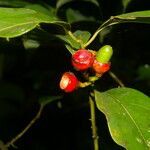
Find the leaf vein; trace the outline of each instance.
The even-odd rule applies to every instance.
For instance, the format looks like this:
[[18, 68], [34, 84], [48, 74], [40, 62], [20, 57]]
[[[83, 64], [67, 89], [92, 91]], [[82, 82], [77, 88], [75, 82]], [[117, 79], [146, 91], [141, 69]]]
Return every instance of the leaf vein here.
[[133, 117], [132, 117], [130, 113], [124, 105], [115, 97], [108, 93], [106, 94], [108, 95], [118, 103], [120, 104], [122, 108], [123, 108], [128, 115], [129, 117], [133, 122], [133, 123], [137, 129], [143, 140], [146, 146], [147, 144], [146, 139], [144, 137], [140, 128], [136, 123], [136, 122]]
[[27, 22], [19, 24], [14, 24], [16, 25], [9, 26], [0, 30], [0, 32], [1, 32], [8, 29], [21, 26], [31, 24], [38, 23], [36, 24], [40, 23], [38, 21], [32, 22], [34, 21], [30, 22]]

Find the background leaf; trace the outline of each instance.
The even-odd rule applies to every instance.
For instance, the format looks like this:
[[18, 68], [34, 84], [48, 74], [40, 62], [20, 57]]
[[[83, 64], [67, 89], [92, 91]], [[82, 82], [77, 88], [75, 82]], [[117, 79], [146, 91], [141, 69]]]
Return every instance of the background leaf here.
[[67, 21], [68, 22], [73, 23], [85, 20], [87, 21], [91, 21], [91, 20], [95, 22], [102, 18], [101, 10], [99, 6], [99, 4], [97, 0], [80, 0], [76, 1], [72, 0], [58, 0], [56, 4], [56, 13], [59, 17], [60, 18]]
[[142, 93], [136, 90], [128, 88], [115, 88], [102, 93], [95, 91], [95, 98], [98, 109], [102, 111], [106, 116], [111, 134], [113, 138], [116, 142], [129, 150], [134, 150], [132, 149], [141, 150], [149, 150], [150, 146], [150, 120], [149, 116], [150, 110], [150, 98], [145, 95]]
[[138, 75], [138, 79], [143, 80], [150, 80], [150, 67], [147, 63], [146, 65], [142, 66], [139, 67], [137, 71]]
[[133, 0], [122, 0], [123, 10], [125, 12], [128, 6]]
[[78, 30], [74, 32], [74, 36], [79, 40], [81, 40], [84, 45], [89, 39], [91, 35], [88, 31], [84, 31]]
[[46, 96], [48, 97], [43, 97], [39, 99], [39, 103], [45, 106], [45, 105], [49, 104], [54, 101], [62, 98], [62, 96]]
[[29, 4], [31, 3], [21, 0], [0, 0], [0, 4], [1, 6], [14, 7], [24, 7], [24, 6]]
[[91, 16], [89, 17], [90, 16], [86, 16], [81, 13], [79, 12], [81, 11], [70, 9], [71, 8], [67, 9], [66, 13], [67, 21], [70, 23], [81, 21], [95, 21], [95, 18]]
[[[58, 0], [56, 6], [57, 10], [58, 9], [64, 5], [68, 3], [73, 2], [73, 0]], [[97, 0], [83, 0], [81, 1], [90, 2], [98, 6], [99, 6], [99, 2], [98, 4]]]

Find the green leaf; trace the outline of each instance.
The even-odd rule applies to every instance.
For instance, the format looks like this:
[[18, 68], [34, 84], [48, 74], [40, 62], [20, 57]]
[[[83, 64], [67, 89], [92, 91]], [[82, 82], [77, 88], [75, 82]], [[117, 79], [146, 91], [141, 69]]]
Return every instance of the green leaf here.
[[144, 11], [140, 11], [128, 13], [122, 14], [115, 17], [113, 18], [124, 20], [131, 22], [146, 23], [150, 23], [150, 10], [146, 10]]
[[136, 90], [129, 88], [115, 88], [102, 93], [95, 91], [95, 96], [96, 104], [99, 110], [101, 110], [106, 116], [110, 132], [113, 138], [118, 144], [123, 146], [124, 147], [129, 150], [149, 150], [150, 148], [150, 120], [149, 116], [150, 112], [150, 98], [142, 93]]
[[52, 15], [50, 16], [46, 15], [42, 13], [37, 12], [37, 11], [25, 8], [0, 8], [0, 37], [4, 37], [9, 38], [16, 37], [26, 33], [35, 28], [41, 23], [48, 23], [57, 24], [63, 27], [64, 28], [69, 28], [67, 23], [59, 21], [56, 17]]
[[74, 32], [74, 36], [79, 40], [81, 40], [84, 45], [89, 39], [91, 35], [88, 31], [84, 31], [78, 30]]
[[49, 96], [45, 97], [42, 97], [39, 99], [39, 103], [44, 106], [48, 104], [52, 103], [52, 102], [62, 98], [62, 96]]
[[68, 35], [57, 35], [58, 39], [59, 38], [65, 42], [66, 42], [66, 44], [71, 46], [71, 47], [75, 49], [79, 49], [80, 47], [80, 43], [75, 40], [72, 38], [71, 37], [71, 36], [67, 34]]
[[66, 45], [65, 43], [67, 50], [68, 48], [69, 52], [71, 52], [71, 53], [80, 48], [88, 41], [91, 35], [88, 31], [84, 31], [78, 30], [74, 32], [75, 33], [65, 35], [57, 35], [57, 37], [58, 37], [62, 40], [66, 42]]
[[43, 5], [35, 4], [29, 4], [24, 7], [26, 8], [31, 9], [44, 14], [50, 16], [55, 16], [54, 12], [54, 8], [50, 7], [48, 10], [47, 8], [42, 6]]

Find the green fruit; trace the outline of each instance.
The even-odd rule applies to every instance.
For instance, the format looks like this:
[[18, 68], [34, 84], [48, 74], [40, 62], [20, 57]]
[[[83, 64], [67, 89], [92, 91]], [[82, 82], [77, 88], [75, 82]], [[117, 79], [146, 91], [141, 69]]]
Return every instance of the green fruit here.
[[97, 53], [96, 56], [96, 60], [99, 62], [104, 63], [108, 63], [110, 60], [112, 56], [113, 52], [113, 50], [111, 46], [110, 45], [106, 45], [102, 47], [101, 47]]

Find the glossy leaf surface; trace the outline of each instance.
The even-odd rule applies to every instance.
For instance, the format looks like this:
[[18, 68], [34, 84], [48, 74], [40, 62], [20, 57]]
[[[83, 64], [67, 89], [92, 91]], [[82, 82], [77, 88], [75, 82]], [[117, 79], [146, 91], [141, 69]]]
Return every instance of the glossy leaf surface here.
[[9, 38], [16, 37], [26, 33], [38, 26], [41, 23], [48, 23], [57, 24], [65, 28], [69, 26], [67, 23], [59, 21], [58, 20], [54, 15], [49, 16], [42, 13], [38, 12], [37, 11], [25, 8], [0, 8], [0, 37], [4, 37]]
[[150, 112], [150, 98], [145, 95], [142, 93], [136, 90], [128, 88], [115, 88], [102, 93], [95, 91], [95, 96], [96, 102], [98, 109], [102, 111], [106, 116], [107, 119], [110, 132], [113, 138], [116, 142], [124, 147], [129, 150], [134, 150], [132, 149], [141, 150], [149, 150], [150, 148], [150, 120], [149, 116]]

